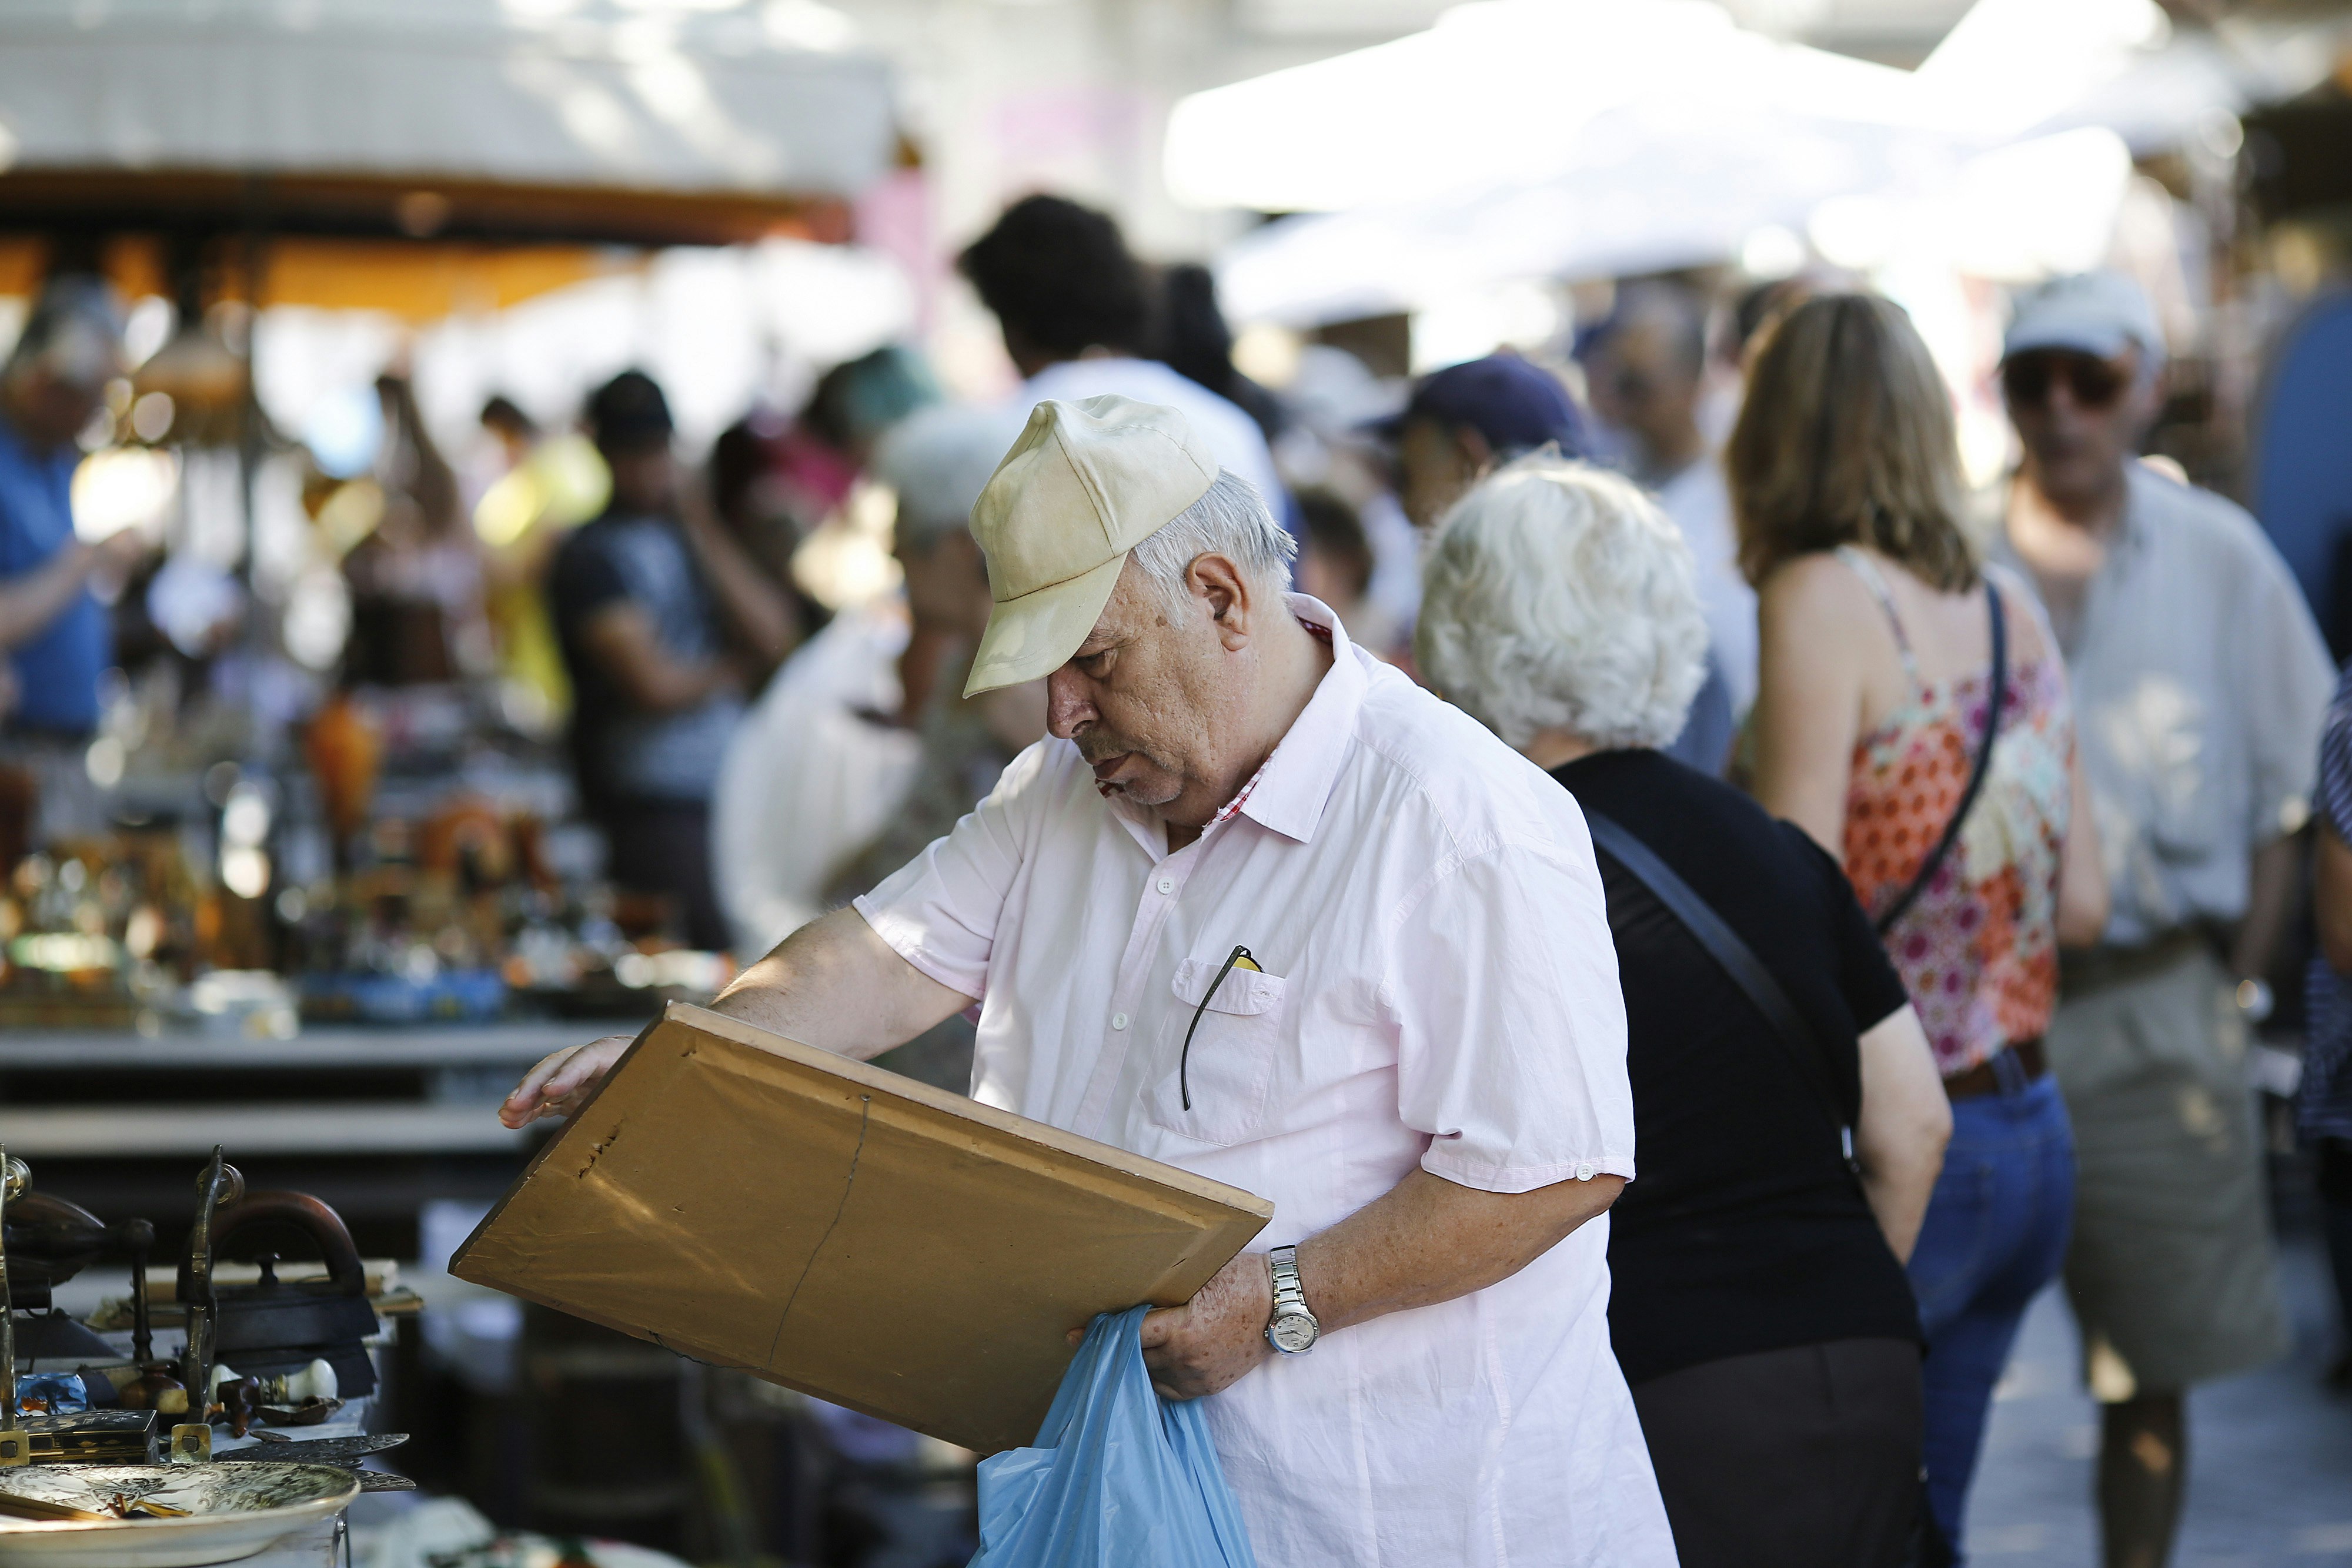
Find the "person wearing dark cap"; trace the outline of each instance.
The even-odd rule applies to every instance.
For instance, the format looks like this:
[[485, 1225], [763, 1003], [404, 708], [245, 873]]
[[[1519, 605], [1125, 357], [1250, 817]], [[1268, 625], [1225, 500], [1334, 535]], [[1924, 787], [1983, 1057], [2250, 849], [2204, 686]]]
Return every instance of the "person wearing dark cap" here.
[[1399, 499], [1416, 528], [1433, 529], [1451, 507], [1486, 474], [1512, 459], [1550, 444], [1571, 459], [1590, 455], [1583, 418], [1562, 382], [1514, 352], [1500, 351], [1429, 373], [1416, 384], [1405, 410], [1381, 427], [1394, 439], [1399, 465]]
[[571, 740], [583, 805], [609, 839], [611, 877], [620, 891], [666, 899], [683, 939], [705, 949], [727, 946], [729, 931], [712, 889], [708, 807], [726, 744], [742, 711], [745, 687], [788, 652], [794, 624], [790, 605], [710, 516], [698, 491], [683, 483], [671, 447], [673, 423], [661, 389], [644, 373], [629, 370], [592, 393], [585, 412], [591, 434], [612, 475], [608, 509], [568, 536], [555, 559], [549, 591], [561, 647], [575, 695]]
[[[1515, 353], [1502, 351], [1433, 372], [1417, 383], [1404, 411], [1385, 425], [1396, 444], [1399, 499], [1416, 528], [1433, 532], [1448, 512], [1482, 477], [1511, 460], [1549, 445], [1568, 458], [1588, 459], [1591, 447], [1582, 414], [1561, 380]], [[1666, 754], [1710, 774], [1719, 772], [1734, 737], [1730, 702], [1720, 671], [1710, 657], [1707, 675]]]

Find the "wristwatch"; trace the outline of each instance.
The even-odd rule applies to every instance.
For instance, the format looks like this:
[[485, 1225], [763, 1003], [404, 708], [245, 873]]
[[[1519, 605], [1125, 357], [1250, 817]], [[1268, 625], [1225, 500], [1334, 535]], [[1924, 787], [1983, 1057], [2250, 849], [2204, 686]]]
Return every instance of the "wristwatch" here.
[[1296, 1245], [1275, 1248], [1269, 1255], [1274, 1291], [1273, 1313], [1265, 1333], [1274, 1350], [1284, 1355], [1304, 1354], [1312, 1349], [1319, 1336], [1319, 1322], [1307, 1307], [1297, 1267]]

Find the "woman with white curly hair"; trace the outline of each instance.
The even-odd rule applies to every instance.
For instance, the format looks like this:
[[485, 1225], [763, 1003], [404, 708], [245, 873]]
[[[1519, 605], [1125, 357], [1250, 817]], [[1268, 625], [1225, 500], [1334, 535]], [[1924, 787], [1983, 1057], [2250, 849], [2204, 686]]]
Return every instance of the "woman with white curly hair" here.
[[1433, 684], [1573, 793], [1594, 832], [1624, 994], [1640, 1172], [1611, 1215], [1612, 1337], [1640, 1415], [1685, 1568], [1898, 1564], [1906, 1559], [1918, 1504], [1921, 1404], [1918, 1318], [1903, 1270], [1937, 1170], [1950, 1117], [1918, 1019], [1839, 865], [1804, 834], [1725, 784], [1664, 757], [1702, 679], [1706, 643], [1689, 552], [1671, 523], [1628, 482], [1544, 455], [1507, 466], [1469, 493], [1447, 517], [1427, 566], [1416, 653]]

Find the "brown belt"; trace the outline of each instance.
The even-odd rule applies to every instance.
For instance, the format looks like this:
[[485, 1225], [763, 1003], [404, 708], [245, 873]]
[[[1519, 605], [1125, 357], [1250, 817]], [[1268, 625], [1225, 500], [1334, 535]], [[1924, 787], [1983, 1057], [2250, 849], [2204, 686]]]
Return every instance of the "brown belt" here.
[[[2042, 1040], [2038, 1038], [2012, 1044], [1990, 1059], [1942, 1080], [1948, 1098], [1955, 1101], [1981, 1097], [2003, 1092], [2005, 1076], [2011, 1080], [2008, 1087], [2020, 1090], [2042, 1077], [2048, 1070]], [[2013, 1058], [2013, 1068], [2004, 1068], [2003, 1058]]]
[[2200, 954], [2212, 955], [2227, 946], [2207, 928], [2193, 925], [2172, 929], [2144, 944], [2131, 946], [2103, 946], [2063, 952], [2060, 956], [2061, 998], [2073, 999], [2166, 973]]

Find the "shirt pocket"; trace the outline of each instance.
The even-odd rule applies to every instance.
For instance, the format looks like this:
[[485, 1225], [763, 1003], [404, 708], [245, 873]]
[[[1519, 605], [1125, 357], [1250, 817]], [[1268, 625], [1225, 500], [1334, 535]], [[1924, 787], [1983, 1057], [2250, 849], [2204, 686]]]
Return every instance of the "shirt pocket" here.
[[[1171, 983], [1176, 999], [1161, 1058], [1168, 1071], [1147, 1092], [1147, 1115], [1155, 1125], [1192, 1141], [1222, 1145], [1242, 1142], [1265, 1121], [1269, 1091], [1288, 1024], [1286, 977], [1235, 967], [1215, 984], [1225, 959], [1188, 959], [1180, 964]], [[1187, 1030], [1192, 1031], [1189, 1054], [1183, 1046]], [[1189, 1087], [1190, 1109], [1183, 1103]]]

